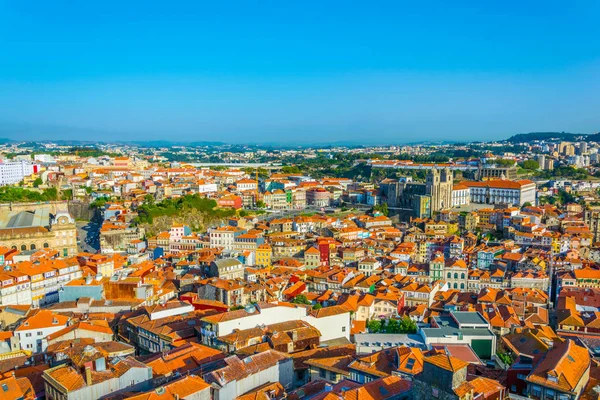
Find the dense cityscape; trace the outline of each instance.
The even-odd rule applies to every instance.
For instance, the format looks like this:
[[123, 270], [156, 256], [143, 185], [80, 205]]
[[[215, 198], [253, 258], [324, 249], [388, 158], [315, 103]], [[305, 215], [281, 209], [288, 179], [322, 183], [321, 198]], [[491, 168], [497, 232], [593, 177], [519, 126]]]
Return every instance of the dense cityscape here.
[[286, 147], [213, 143], [105, 143], [52, 141], [32, 142], [4, 140], [0, 148], [0, 368], [3, 399], [498, 399], [597, 399], [600, 375], [600, 193], [600, 142], [595, 135], [548, 133], [521, 134], [499, 142], [430, 143], [383, 146]]
[[379, 1], [375, 2], [321, 1], [32, 1], [0, 1], [0, 400], [600, 400], [600, 39], [600, 1]]

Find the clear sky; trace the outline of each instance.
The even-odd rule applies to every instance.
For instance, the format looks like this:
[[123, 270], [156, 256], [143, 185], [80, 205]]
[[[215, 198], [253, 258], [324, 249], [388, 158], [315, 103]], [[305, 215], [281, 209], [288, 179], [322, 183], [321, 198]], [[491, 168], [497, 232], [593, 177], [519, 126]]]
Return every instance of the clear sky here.
[[600, 1], [368, 1], [116, 1], [0, 1], [0, 136], [23, 139], [172, 140], [210, 140], [230, 142], [293, 143], [353, 141], [398, 143], [422, 140], [476, 140], [504, 138], [518, 132], [543, 131], [598, 132], [600, 123]]

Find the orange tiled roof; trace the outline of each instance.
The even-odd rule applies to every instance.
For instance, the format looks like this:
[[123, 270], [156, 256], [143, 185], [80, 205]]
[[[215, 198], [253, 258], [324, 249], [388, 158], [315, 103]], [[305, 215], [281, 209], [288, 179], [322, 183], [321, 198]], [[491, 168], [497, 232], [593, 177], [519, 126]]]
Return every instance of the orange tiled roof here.
[[453, 372], [457, 371], [468, 366], [468, 363], [457, 358], [443, 354], [439, 354], [429, 357], [425, 358], [424, 361], [428, 363], [432, 364], [440, 368]]

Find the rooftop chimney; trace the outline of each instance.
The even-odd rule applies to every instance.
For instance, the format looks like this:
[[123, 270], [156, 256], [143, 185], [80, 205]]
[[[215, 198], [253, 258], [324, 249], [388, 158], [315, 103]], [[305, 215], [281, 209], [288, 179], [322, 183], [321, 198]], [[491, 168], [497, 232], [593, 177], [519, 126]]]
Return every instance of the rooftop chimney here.
[[85, 369], [85, 380], [87, 385], [90, 386], [92, 385], [92, 379], [91, 370], [91, 366], [86, 366]]

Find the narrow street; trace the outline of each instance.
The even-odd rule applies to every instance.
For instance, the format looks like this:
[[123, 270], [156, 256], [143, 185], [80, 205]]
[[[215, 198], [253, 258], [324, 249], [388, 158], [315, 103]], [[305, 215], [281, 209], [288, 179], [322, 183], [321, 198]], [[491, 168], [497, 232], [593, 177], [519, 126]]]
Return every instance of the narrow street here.
[[100, 249], [100, 242], [99, 231], [101, 226], [98, 222], [94, 221], [76, 221], [77, 230], [78, 248], [82, 251], [90, 253], [97, 253]]

